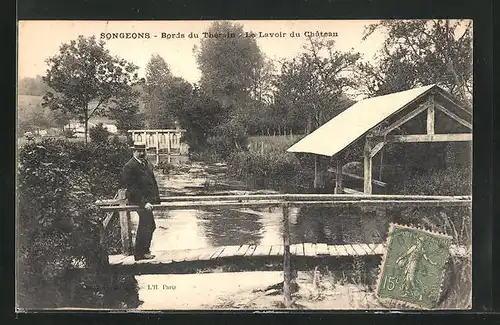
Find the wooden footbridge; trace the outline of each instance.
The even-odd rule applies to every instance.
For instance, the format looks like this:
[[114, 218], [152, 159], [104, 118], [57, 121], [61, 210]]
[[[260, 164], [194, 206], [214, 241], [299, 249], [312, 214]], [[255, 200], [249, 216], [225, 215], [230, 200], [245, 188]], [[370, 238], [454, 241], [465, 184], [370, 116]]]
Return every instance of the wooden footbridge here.
[[[284, 271], [284, 287], [285, 305], [290, 305], [291, 297], [289, 286], [292, 278], [291, 257], [297, 260], [339, 259], [357, 257], [378, 258], [386, 251], [382, 243], [332, 245], [324, 243], [305, 243], [291, 244], [290, 235], [289, 209], [293, 207], [310, 206], [333, 207], [381, 207], [385, 208], [396, 207], [471, 207], [471, 196], [429, 196], [316, 194], [243, 195], [213, 196], [190, 196], [162, 197], [161, 203], [153, 206], [154, 210], [219, 208], [277, 207], [282, 209], [283, 233], [283, 242], [275, 245], [250, 245], [243, 243], [241, 245], [185, 250], [154, 252], [155, 259], [135, 261], [132, 255], [132, 240], [130, 211], [139, 210], [138, 206], [126, 204], [123, 191], [119, 191], [114, 200], [105, 200], [96, 202], [105, 214], [101, 235], [103, 243], [109, 223], [115, 216], [119, 216], [123, 254], [109, 256], [109, 263], [112, 271], [138, 274], [187, 273], [189, 268], [199, 269], [207, 266], [222, 265], [226, 263], [243, 264], [254, 261], [279, 263]], [[470, 254], [470, 247], [454, 246], [450, 250], [451, 255], [464, 256]]]
[[[134, 256], [121, 254], [109, 256], [109, 264], [115, 272], [139, 274], [186, 273], [196, 272], [201, 269], [217, 267], [233, 264], [237, 264], [239, 270], [256, 268], [251, 265], [259, 265], [261, 269], [272, 269], [279, 265], [284, 255], [285, 245], [231, 245], [218, 247], [183, 250], [159, 251], [153, 252], [156, 258], [149, 260], [143, 260], [135, 261]], [[336, 259], [346, 259], [354, 257], [367, 259], [381, 257], [385, 252], [384, 244], [359, 244], [331, 245], [319, 243], [301, 243], [290, 245], [290, 256], [305, 263], [314, 259], [316, 262]], [[466, 247], [453, 245], [450, 249], [451, 255], [455, 257], [465, 257], [469, 252]]]

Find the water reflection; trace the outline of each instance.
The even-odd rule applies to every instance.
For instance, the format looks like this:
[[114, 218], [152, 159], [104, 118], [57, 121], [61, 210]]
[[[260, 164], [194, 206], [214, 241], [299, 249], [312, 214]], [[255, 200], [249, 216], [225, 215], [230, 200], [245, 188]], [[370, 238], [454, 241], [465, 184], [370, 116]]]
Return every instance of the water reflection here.
[[[261, 208], [186, 210], [154, 211], [157, 228], [153, 236], [151, 251], [193, 249], [231, 245], [273, 245], [282, 244], [283, 230], [282, 211], [278, 208]], [[379, 243], [384, 241], [389, 221], [385, 209], [332, 208], [304, 207], [292, 209], [291, 214], [290, 235], [292, 244], [307, 242], [314, 243], [340, 244], [353, 243]], [[138, 215], [133, 211], [132, 216], [133, 235], [134, 241], [138, 222]]]

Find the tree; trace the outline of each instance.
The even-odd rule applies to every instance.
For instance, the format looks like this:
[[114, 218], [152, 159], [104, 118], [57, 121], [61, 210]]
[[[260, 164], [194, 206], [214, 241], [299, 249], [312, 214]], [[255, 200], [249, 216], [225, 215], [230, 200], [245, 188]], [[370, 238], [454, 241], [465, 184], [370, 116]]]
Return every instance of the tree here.
[[140, 112], [140, 104], [138, 99], [140, 95], [137, 90], [131, 90], [133, 91], [118, 95], [114, 98], [110, 100], [110, 104], [108, 110], [107, 116], [115, 121], [117, 129], [123, 132], [132, 129], [140, 129], [143, 125], [143, 117]]
[[45, 95], [43, 105], [52, 109], [71, 113], [85, 123], [85, 142], [88, 142], [88, 120], [95, 115], [102, 115], [114, 97], [131, 91], [133, 84], [137, 82], [137, 66], [117, 57], [112, 56], [105, 47], [103, 41], [97, 42], [95, 37], [86, 38], [80, 35], [77, 39], [61, 45], [58, 54], [47, 59], [48, 68], [47, 73], [43, 78], [44, 82], [58, 93], [49, 92]]
[[255, 39], [250, 37], [238, 37], [245, 34], [242, 24], [237, 24], [226, 21], [217, 21], [211, 24], [206, 34], [221, 35], [220, 37], [209, 37], [201, 39], [201, 46], [197, 54], [197, 62], [202, 74], [200, 82], [200, 87], [206, 92], [222, 103], [223, 107], [237, 106], [237, 104], [245, 101], [248, 96], [258, 74], [264, 63], [264, 59]]
[[[145, 110], [149, 127], [161, 127], [161, 123], [159, 117], [160, 111], [164, 109], [165, 105], [164, 101], [167, 97], [166, 92], [169, 84], [173, 76], [166, 61], [162, 57], [157, 54], [153, 54], [146, 66], [146, 77], [144, 85], [144, 94]], [[166, 121], [168, 125], [175, 121], [173, 121]]]
[[145, 108], [149, 122], [150, 127], [171, 128], [175, 126], [177, 121], [174, 112], [178, 112], [182, 108], [192, 92], [192, 86], [182, 78], [173, 76], [165, 60], [159, 55], [155, 54], [151, 58], [146, 67], [146, 78], [144, 86], [145, 95], [144, 93]]
[[433, 20], [414, 20], [408, 21], [394, 20], [386, 20], [367, 26], [363, 39], [368, 39], [377, 29], [386, 32], [388, 36], [384, 42], [379, 61], [376, 65], [366, 64], [360, 65], [366, 91], [371, 95], [382, 95], [423, 85], [436, 83], [443, 87], [465, 104], [471, 106], [472, 94], [472, 21], [464, 20], [449, 20], [435, 19]]
[[327, 41], [309, 38], [309, 43], [304, 52], [293, 59], [282, 62], [281, 73], [276, 80], [276, 85], [274, 108], [276, 121], [281, 114], [287, 117], [278, 125], [279, 129], [288, 127], [300, 132], [305, 129], [306, 134], [310, 132], [345, 109], [352, 102], [344, 95], [347, 89], [356, 86], [356, 81], [351, 75], [360, 57], [360, 53], [343, 52], [336, 50], [334, 41]]

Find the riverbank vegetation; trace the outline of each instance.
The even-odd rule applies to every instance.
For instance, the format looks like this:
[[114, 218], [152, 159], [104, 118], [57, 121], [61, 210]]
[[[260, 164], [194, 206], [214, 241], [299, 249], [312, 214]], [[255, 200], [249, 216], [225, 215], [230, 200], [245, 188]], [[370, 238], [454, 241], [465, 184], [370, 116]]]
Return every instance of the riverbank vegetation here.
[[[133, 277], [126, 279], [113, 279], [106, 272], [107, 254], [100, 242], [100, 233], [103, 215], [95, 203], [96, 199], [113, 197], [119, 186], [121, 168], [131, 154], [127, 145], [119, 141], [111, 141], [105, 145], [92, 142], [87, 145], [63, 140], [45, 140], [38, 143], [26, 144], [19, 153], [17, 229], [18, 233], [17, 283], [18, 297], [17, 305], [26, 308], [49, 308], [65, 306], [82, 307], [106, 307], [106, 301], [112, 301], [112, 306], [118, 307], [122, 304], [134, 304], [134, 296], [127, 301], [106, 298], [113, 287], [133, 281]], [[116, 251], [120, 248], [118, 228], [115, 224], [106, 244], [110, 246], [110, 251]], [[83, 277], [75, 276], [73, 268], [84, 265], [88, 271]]]

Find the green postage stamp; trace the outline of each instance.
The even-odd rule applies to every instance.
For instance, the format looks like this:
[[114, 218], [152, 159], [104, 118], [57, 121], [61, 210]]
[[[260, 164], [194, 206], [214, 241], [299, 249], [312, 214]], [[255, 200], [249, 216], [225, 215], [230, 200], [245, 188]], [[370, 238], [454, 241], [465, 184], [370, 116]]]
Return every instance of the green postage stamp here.
[[387, 241], [387, 249], [383, 258], [376, 291], [376, 295], [380, 299], [414, 307], [430, 309], [437, 305], [440, 297], [446, 262], [449, 256], [449, 250], [451, 242], [451, 237], [446, 235], [391, 223]]

